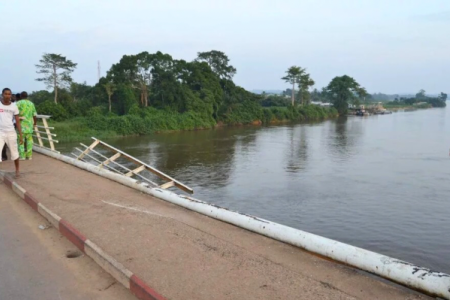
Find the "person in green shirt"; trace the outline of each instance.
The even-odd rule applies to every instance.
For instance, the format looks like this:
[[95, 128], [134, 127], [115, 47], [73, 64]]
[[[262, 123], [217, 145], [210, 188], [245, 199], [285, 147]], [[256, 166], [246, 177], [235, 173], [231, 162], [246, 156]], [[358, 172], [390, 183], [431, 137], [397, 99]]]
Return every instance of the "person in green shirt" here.
[[36, 117], [37, 113], [34, 105], [28, 98], [27, 92], [22, 92], [20, 96], [21, 100], [17, 101], [16, 104], [19, 110], [19, 117], [21, 121], [21, 128], [22, 130], [24, 143], [19, 146], [19, 152], [20, 160], [24, 160], [26, 159], [31, 160], [32, 156], [33, 140], [32, 135], [34, 131], [34, 127], [36, 126]]

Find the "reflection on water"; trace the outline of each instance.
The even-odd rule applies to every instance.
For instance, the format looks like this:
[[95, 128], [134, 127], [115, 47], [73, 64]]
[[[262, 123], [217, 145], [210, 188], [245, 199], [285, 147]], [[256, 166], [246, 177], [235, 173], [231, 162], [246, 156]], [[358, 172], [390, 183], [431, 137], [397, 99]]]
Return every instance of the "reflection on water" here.
[[[449, 186], [450, 170], [450, 124], [446, 117], [448, 108], [396, 113], [390, 115], [363, 117], [351, 117], [318, 123], [261, 127], [237, 127], [212, 130], [160, 134], [144, 137], [133, 137], [107, 140], [113, 145], [150, 164], [194, 188], [196, 197], [205, 201], [272, 220], [280, 223], [450, 273], [450, 217]], [[73, 144], [66, 144], [63, 152], [69, 151]]]
[[307, 130], [303, 125], [299, 127], [295, 127], [289, 128], [288, 132], [289, 138], [289, 146], [288, 152], [286, 156], [287, 160], [287, 164], [286, 171], [296, 173], [305, 168], [308, 160], [308, 149]]

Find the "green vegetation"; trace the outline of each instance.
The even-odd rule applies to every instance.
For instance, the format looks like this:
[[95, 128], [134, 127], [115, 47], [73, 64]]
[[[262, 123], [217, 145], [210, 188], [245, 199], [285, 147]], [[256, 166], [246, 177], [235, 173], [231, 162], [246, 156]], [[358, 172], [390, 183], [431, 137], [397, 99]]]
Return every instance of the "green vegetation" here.
[[[192, 112], [188, 112], [176, 114], [150, 107], [143, 109], [135, 106], [130, 109], [130, 114], [119, 116], [107, 113], [98, 108], [91, 109], [88, 117], [79, 117], [64, 121], [53, 121], [50, 123], [57, 128], [58, 138], [65, 141], [70, 141], [93, 136], [100, 138], [117, 136], [122, 135], [144, 135], [164, 131], [208, 129], [218, 126], [216, 122], [213, 118], [206, 120], [199, 114]], [[339, 113], [333, 108], [325, 108], [313, 105], [309, 105], [302, 107], [276, 107], [264, 108], [254, 105], [253, 109], [247, 109], [251, 106], [245, 105], [227, 115], [228, 119], [221, 121], [221, 123], [231, 125], [241, 125], [259, 123], [267, 124], [283, 122], [300, 121], [317, 121], [337, 117]]]
[[441, 93], [436, 97], [432, 97], [426, 96], [426, 92], [422, 89], [414, 97], [404, 98], [403, 97], [397, 98], [393, 101], [386, 102], [384, 105], [385, 108], [421, 108], [442, 107], [446, 107], [447, 93]]
[[295, 104], [295, 89], [296, 83], [299, 87], [299, 92], [298, 94], [301, 100], [302, 105], [308, 102], [310, 93], [309, 92], [309, 88], [315, 84], [314, 80], [311, 79], [309, 74], [306, 73], [306, 69], [296, 66], [292, 66], [286, 71], [286, 75], [283, 77], [281, 79], [288, 83], [292, 84], [291, 97], [291, 105], [294, 106]]
[[342, 76], [333, 78], [329, 85], [327, 87], [326, 91], [329, 96], [332, 100], [334, 106], [341, 115], [347, 113], [349, 101], [352, 101], [354, 105], [359, 105], [359, 99], [364, 98], [367, 94], [366, 90], [359, 85], [353, 78], [346, 75]]
[[[125, 55], [93, 86], [72, 81], [71, 74], [78, 65], [60, 54], [44, 54], [37, 68], [41, 77], [36, 80], [45, 82], [48, 88], [53, 88], [53, 92], [43, 90], [32, 93], [29, 98], [36, 104], [39, 113], [50, 115], [61, 139], [72, 139], [91, 136], [143, 135], [161, 131], [206, 129], [224, 125], [266, 124], [279, 122], [310, 121], [336, 117], [340, 114], [345, 114], [350, 103], [355, 105], [370, 100], [370, 95], [352, 78], [346, 75], [334, 78], [328, 86], [319, 91], [315, 89], [310, 92], [314, 82], [305, 69], [295, 66], [290, 67], [282, 79], [292, 85], [292, 89], [285, 92], [281, 95], [254, 94], [236, 85], [232, 80], [237, 71], [223, 52], [214, 50], [207, 52], [199, 52], [197, 58], [191, 62], [173, 59], [169, 54], [144, 52], [134, 55]], [[434, 106], [445, 105], [442, 100], [445, 94], [438, 99], [426, 97], [424, 93], [416, 97], [421, 102], [429, 103]], [[331, 102], [334, 108], [327, 108], [317, 105], [312, 105], [310, 101]], [[398, 104], [413, 100], [401, 99]]]
[[70, 74], [75, 70], [77, 64], [73, 62], [58, 54], [50, 54], [46, 53], [43, 56], [39, 64], [35, 65], [38, 69], [37, 73], [42, 75], [42, 77], [35, 79], [38, 81], [44, 82], [47, 87], [53, 87], [54, 91], [54, 102], [57, 103], [58, 97], [58, 88], [63, 87], [72, 81]]
[[[48, 77], [37, 79], [47, 83], [47, 87], [53, 87], [53, 93], [44, 90], [31, 93], [30, 98], [36, 103], [39, 114], [52, 115], [51, 123], [55, 124], [60, 140], [71, 140], [94, 135], [99, 137], [121, 135], [143, 135], [162, 131], [206, 129], [221, 125], [238, 125], [294, 121], [319, 120], [338, 116], [336, 110], [307, 104], [287, 107], [285, 98], [280, 96], [275, 100], [267, 100], [265, 96], [252, 93], [236, 85], [232, 80], [237, 70], [229, 62], [228, 57], [220, 51], [198, 52], [198, 57], [192, 62], [173, 59], [170, 55], [159, 52], [152, 54], [145, 52], [134, 55], [124, 55], [120, 61], [112, 66], [105, 77], [102, 77], [96, 85], [90, 86], [85, 83], [76, 83], [71, 80], [71, 73], [77, 65], [65, 57], [55, 54], [44, 54], [38, 73], [45, 73]], [[294, 83], [299, 85], [302, 99], [309, 97], [308, 89], [314, 82], [303, 68]], [[53, 66], [61, 69], [62, 73], [55, 73]]]

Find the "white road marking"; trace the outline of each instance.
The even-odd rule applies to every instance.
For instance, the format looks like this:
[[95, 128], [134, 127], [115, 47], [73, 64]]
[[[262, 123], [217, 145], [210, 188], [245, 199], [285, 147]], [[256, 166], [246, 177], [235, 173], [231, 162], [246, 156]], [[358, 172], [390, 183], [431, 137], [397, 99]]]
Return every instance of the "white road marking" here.
[[107, 204], [121, 208], [128, 209], [128, 210], [137, 211], [139, 212], [148, 214], [153, 215], [160, 217], [167, 217], [147, 210], [134, 207], [130, 206], [126, 206], [119, 204], [106, 201], [102, 200], [102, 202]]

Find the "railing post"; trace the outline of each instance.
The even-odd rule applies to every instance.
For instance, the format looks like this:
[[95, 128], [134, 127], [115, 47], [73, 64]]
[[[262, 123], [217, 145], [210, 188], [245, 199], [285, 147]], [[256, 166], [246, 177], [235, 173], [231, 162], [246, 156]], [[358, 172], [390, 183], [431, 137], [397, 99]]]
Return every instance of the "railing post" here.
[[46, 118], [43, 118], [42, 120], [45, 127], [45, 130], [47, 134], [50, 145], [50, 147], [52, 150], [56, 150], [55, 149], [51, 133], [49, 127], [48, 129], [48, 124]]
[[36, 136], [38, 140], [39, 145], [42, 147], [44, 146], [42, 139], [37, 126], [34, 126], [34, 130], [36, 134]]
[[[38, 125], [34, 126], [34, 132], [33, 137], [35, 137], [40, 147], [49, 149], [56, 152], [54, 143], [58, 143], [59, 141], [52, 138], [57, 136], [56, 135], [56, 134], [51, 133], [51, 130], [55, 128], [51, 127], [50, 126], [49, 128], [47, 120], [52, 116], [44, 115], [37, 115], [36, 117], [37, 119], [42, 121], [43, 125]], [[45, 141], [44, 143], [44, 139], [48, 141], [49, 147], [47, 147]], [[41, 129], [45, 129], [45, 131], [39, 130]]]

